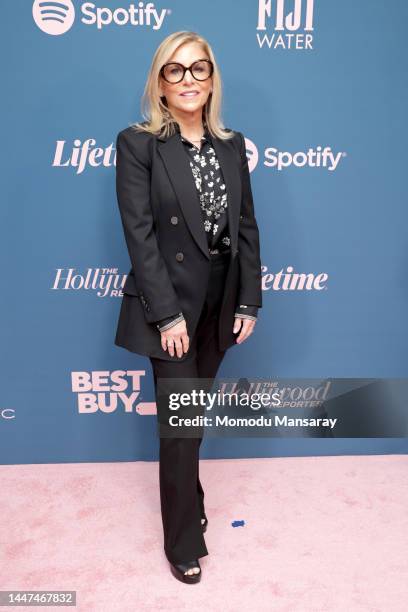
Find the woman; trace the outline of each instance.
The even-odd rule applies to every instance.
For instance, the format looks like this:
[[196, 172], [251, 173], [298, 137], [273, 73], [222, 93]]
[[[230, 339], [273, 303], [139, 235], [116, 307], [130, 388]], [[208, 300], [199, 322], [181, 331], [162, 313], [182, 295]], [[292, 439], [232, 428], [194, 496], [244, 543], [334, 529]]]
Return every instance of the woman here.
[[[213, 379], [228, 348], [247, 339], [255, 328], [258, 308], [262, 306], [259, 237], [254, 211], [245, 143], [242, 133], [223, 127], [220, 117], [221, 97], [221, 77], [212, 51], [207, 41], [196, 33], [181, 31], [168, 36], [159, 46], [154, 56], [144, 93], [146, 121], [125, 128], [117, 136], [116, 180], [119, 209], [132, 266], [124, 286], [115, 344], [149, 357], [152, 366], [159, 422], [163, 422], [168, 410], [168, 395], [158, 393], [158, 380], [185, 378]], [[185, 583], [197, 583], [202, 575], [198, 559], [208, 554], [203, 534], [208, 524], [204, 506], [204, 492], [199, 479], [199, 448], [202, 437], [181, 438], [172, 433], [160, 437], [160, 490], [165, 552], [174, 576]]]

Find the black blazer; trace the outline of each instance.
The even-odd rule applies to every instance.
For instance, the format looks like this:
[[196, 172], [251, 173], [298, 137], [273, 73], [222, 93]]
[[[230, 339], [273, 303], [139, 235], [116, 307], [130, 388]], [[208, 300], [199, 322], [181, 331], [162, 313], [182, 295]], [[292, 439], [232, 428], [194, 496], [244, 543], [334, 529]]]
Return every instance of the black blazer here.
[[[201, 214], [199, 199], [186, 152], [177, 133], [165, 138], [127, 127], [118, 134], [116, 142], [116, 186], [118, 203], [126, 242], [132, 266], [125, 281], [115, 340], [115, 344], [136, 353], [173, 361], [182, 361], [188, 354], [170, 356], [161, 346], [161, 336], [155, 322], [183, 311], [190, 340], [190, 345], [204, 304], [210, 268], [210, 256]], [[233, 333], [235, 307], [244, 304], [262, 307], [261, 272], [259, 233], [255, 216], [244, 136], [239, 132], [234, 132], [230, 141], [212, 137], [213, 145], [223, 172], [228, 196], [227, 212], [231, 242], [231, 255], [219, 321], [219, 349], [225, 350], [236, 343], [237, 334]]]

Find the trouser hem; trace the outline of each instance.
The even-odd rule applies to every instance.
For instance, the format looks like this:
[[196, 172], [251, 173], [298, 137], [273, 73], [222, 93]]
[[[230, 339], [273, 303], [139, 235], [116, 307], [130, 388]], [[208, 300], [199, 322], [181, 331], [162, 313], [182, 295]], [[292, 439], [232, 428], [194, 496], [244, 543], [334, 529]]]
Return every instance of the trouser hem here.
[[172, 556], [167, 554], [166, 550], [164, 550], [165, 555], [167, 559], [170, 563], [175, 564], [185, 563], [192, 560], [201, 558], [209, 555], [208, 550], [207, 552], [203, 552], [200, 554], [194, 555], [189, 559], [184, 559], [186, 558], [180, 559], [175, 558]]

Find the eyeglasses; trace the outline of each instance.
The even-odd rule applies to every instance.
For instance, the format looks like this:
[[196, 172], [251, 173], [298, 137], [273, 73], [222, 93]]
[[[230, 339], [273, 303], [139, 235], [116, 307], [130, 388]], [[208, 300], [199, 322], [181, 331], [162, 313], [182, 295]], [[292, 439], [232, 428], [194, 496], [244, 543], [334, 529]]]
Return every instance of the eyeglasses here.
[[168, 82], [173, 84], [183, 81], [186, 72], [188, 69], [195, 80], [200, 81], [206, 81], [213, 73], [213, 63], [209, 60], [204, 59], [193, 62], [188, 68], [179, 63], [171, 62], [164, 64], [160, 70], [161, 76]]

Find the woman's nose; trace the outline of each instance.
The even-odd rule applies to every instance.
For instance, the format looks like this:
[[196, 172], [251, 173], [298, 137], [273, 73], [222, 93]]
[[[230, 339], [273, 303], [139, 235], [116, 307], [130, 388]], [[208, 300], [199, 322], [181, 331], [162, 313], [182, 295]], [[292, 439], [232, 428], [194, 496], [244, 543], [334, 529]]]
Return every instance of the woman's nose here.
[[190, 84], [195, 81], [189, 69], [187, 70], [186, 70], [183, 81], [189, 84]]

